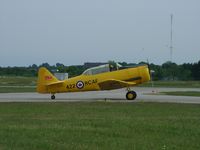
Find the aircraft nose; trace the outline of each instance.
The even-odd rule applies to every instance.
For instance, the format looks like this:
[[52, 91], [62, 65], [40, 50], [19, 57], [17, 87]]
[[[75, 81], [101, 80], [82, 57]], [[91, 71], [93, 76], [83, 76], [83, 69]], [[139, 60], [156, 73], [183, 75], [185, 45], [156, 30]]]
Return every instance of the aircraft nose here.
[[143, 79], [142, 77], [143, 82], [151, 81], [150, 80], [150, 70], [148, 66], [146, 66], [143, 70]]

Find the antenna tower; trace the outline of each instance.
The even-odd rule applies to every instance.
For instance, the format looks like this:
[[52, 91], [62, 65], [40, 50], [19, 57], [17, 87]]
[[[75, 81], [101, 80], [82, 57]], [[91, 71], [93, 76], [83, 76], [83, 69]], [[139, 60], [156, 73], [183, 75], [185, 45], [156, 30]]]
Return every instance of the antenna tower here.
[[170, 59], [171, 63], [172, 61], [173, 56], [172, 58], [173, 55], [173, 33], [172, 29], [173, 23], [173, 14], [171, 14], [171, 26], [170, 39]]

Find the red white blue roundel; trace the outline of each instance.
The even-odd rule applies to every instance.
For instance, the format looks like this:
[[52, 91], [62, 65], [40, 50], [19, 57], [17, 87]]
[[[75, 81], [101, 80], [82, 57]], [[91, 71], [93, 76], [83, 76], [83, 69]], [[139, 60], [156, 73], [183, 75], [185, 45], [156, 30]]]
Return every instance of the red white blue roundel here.
[[84, 83], [82, 81], [78, 81], [76, 84], [76, 86], [78, 89], [82, 89], [84, 87]]

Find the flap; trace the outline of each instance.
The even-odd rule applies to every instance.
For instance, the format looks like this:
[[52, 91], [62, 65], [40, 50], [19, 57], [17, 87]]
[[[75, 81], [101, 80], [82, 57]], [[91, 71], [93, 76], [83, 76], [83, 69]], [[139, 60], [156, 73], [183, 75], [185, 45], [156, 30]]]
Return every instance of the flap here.
[[101, 90], [108, 90], [117, 89], [121, 88], [128, 87], [136, 85], [136, 83], [134, 82], [128, 82], [120, 80], [110, 79], [111, 80], [106, 80], [98, 83], [99, 86]]

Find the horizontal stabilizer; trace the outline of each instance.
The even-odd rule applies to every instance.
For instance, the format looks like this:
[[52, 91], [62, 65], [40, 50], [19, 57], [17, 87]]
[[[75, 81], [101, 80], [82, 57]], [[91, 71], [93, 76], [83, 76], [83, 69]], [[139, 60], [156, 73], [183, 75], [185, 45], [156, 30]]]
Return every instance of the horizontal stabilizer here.
[[63, 84], [65, 82], [63, 81], [58, 81], [54, 82], [46, 84], [46, 86], [56, 85]]

